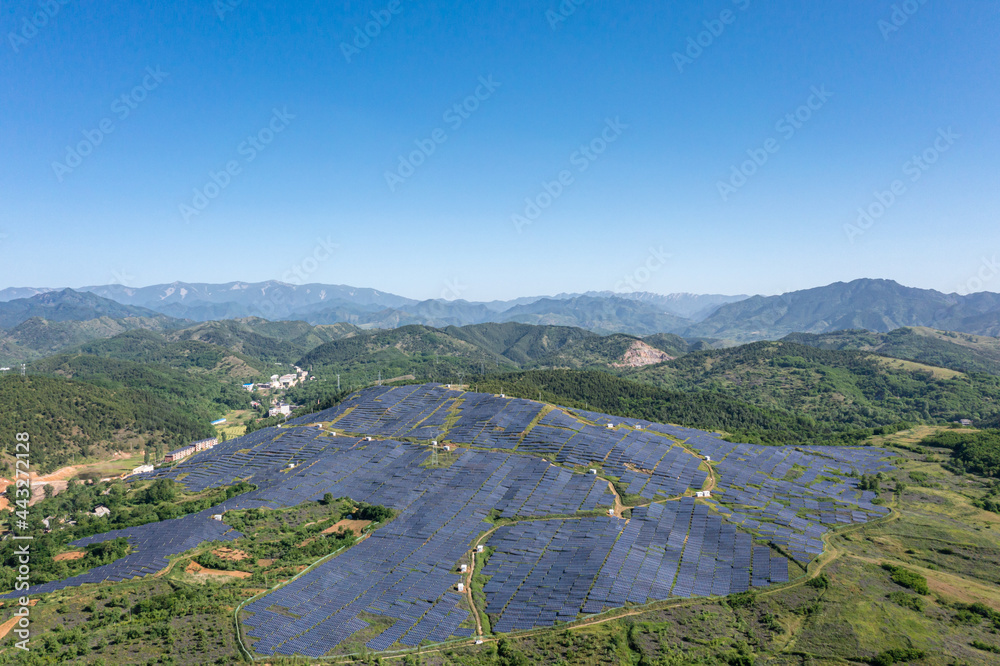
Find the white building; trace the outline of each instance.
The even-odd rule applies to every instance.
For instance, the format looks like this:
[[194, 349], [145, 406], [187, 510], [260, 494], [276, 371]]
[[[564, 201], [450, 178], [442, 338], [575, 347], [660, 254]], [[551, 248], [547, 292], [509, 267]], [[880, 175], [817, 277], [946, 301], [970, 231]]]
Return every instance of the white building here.
[[195, 447], [195, 452], [198, 452], [211, 449], [218, 444], [218, 438], [207, 438], [209, 439], [200, 440], [192, 443], [191, 445]]
[[291, 414], [292, 409], [290, 405], [282, 403], [275, 407], [270, 408], [268, 413], [270, 417], [279, 415], [283, 415], [287, 416]]
[[94, 511], [93, 514], [98, 517], [105, 517], [110, 515], [110, 509], [104, 506], [97, 506]]

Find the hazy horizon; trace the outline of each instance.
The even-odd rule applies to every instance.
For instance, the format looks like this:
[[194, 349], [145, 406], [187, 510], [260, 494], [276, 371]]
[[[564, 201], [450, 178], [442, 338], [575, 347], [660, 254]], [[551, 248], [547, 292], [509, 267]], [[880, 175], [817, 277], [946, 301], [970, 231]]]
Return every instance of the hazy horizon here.
[[[548, 293], [526, 293], [505, 298], [489, 298], [483, 299], [468, 297], [455, 298], [449, 294], [420, 298], [407, 293], [381, 289], [365, 284], [330, 283], [322, 282], [288, 282], [275, 278], [260, 280], [226, 280], [218, 282], [212, 282], [189, 280], [175, 280], [138, 286], [116, 283], [70, 286], [8, 285], [0, 290], [34, 289], [50, 291], [59, 291], [65, 289], [80, 291], [95, 287], [116, 286], [136, 291], [148, 288], [178, 284], [201, 284], [218, 285], [241, 284], [253, 285], [274, 282], [296, 287], [304, 287], [312, 285], [347, 287], [358, 289], [370, 289], [382, 293], [418, 301], [433, 300], [442, 300], [451, 302], [462, 301], [473, 303], [506, 302], [527, 299], [557, 298], [569, 295], [582, 296], [591, 293], [604, 293], [614, 296], [626, 297], [641, 293], [662, 296], [677, 296], [743, 298], [779, 296], [797, 291], [805, 291], [822, 288], [835, 284], [848, 284], [858, 279], [894, 281], [904, 287], [922, 288], [886, 278], [858, 278], [854, 280], [838, 280], [826, 284], [805, 286], [799, 289], [775, 293], [725, 292], [682, 292], [678, 291], [660, 292], [645, 290], [625, 291], [603, 290], [579, 290]], [[947, 295], [956, 294], [964, 296], [970, 294], [955, 291], [935, 290]], [[983, 289], [972, 293], [1000, 293], [1000, 292]]]

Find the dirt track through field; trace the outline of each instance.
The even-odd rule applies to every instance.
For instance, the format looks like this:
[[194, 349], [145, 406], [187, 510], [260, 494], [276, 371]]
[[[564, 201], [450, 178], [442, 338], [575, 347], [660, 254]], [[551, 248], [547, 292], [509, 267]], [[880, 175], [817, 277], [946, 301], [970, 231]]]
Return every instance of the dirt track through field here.
[[19, 619], [16, 615], [10, 619], [2, 624], [0, 624], [0, 639], [3, 639], [16, 625]]

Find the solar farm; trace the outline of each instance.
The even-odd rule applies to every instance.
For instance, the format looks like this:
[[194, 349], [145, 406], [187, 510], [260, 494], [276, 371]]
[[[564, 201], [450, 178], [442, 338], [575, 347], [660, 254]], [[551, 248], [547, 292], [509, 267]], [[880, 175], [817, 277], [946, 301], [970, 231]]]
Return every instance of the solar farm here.
[[[31, 594], [147, 576], [166, 568], [170, 559], [207, 542], [234, 541], [244, 536], [224, 523], [226, 510], [262, 508], [281, 509], [320, 499], [327, 493], [393, 509], [397, 516], [352, 546], [242, 606], [239, 616], [247, 649], [260, 656], [301, 655], [312, 657], [344, 653], [348, 644], [380, 652], [478, 636], [488, 616], [494, 632], [514, 632], [574, 621], [618, 608], [679, 597], [720, 596], [788, 582], [823, 550], [823, 535], [838, 525], [865, 523], [888, 513], [871, 492], [859, 490], [856, 475], [891, 471], [890, 453], [876, 448], [776, 447], [732, 443], [702, 431], [426, 384], [363, 389], [334, 408], [234, 439], [140, 478], [172, 478], [194, 492], [247, 480], [258, 488], [199, 513], [78, 540], [77, 547], [125, 536], [133, 548], [124, 558], [69, 579], [33, 587]], [[468, 590], [478, 561], [485, 607], [475, 608]], [[616, 486], [632, 505], [623, 516]]]

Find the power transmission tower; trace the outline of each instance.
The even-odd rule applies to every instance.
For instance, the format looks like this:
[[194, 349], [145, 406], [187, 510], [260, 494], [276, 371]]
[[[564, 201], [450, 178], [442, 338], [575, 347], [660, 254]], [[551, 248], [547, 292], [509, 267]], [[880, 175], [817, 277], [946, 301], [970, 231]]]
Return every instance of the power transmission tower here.
[[21, 366], [21, 376], [24, 377], [26, 373], [26, 364], [22, 363]]
[[341, 390], [340, 376], [341, 375], [337, 374], [337, 392], [339, 393]]

